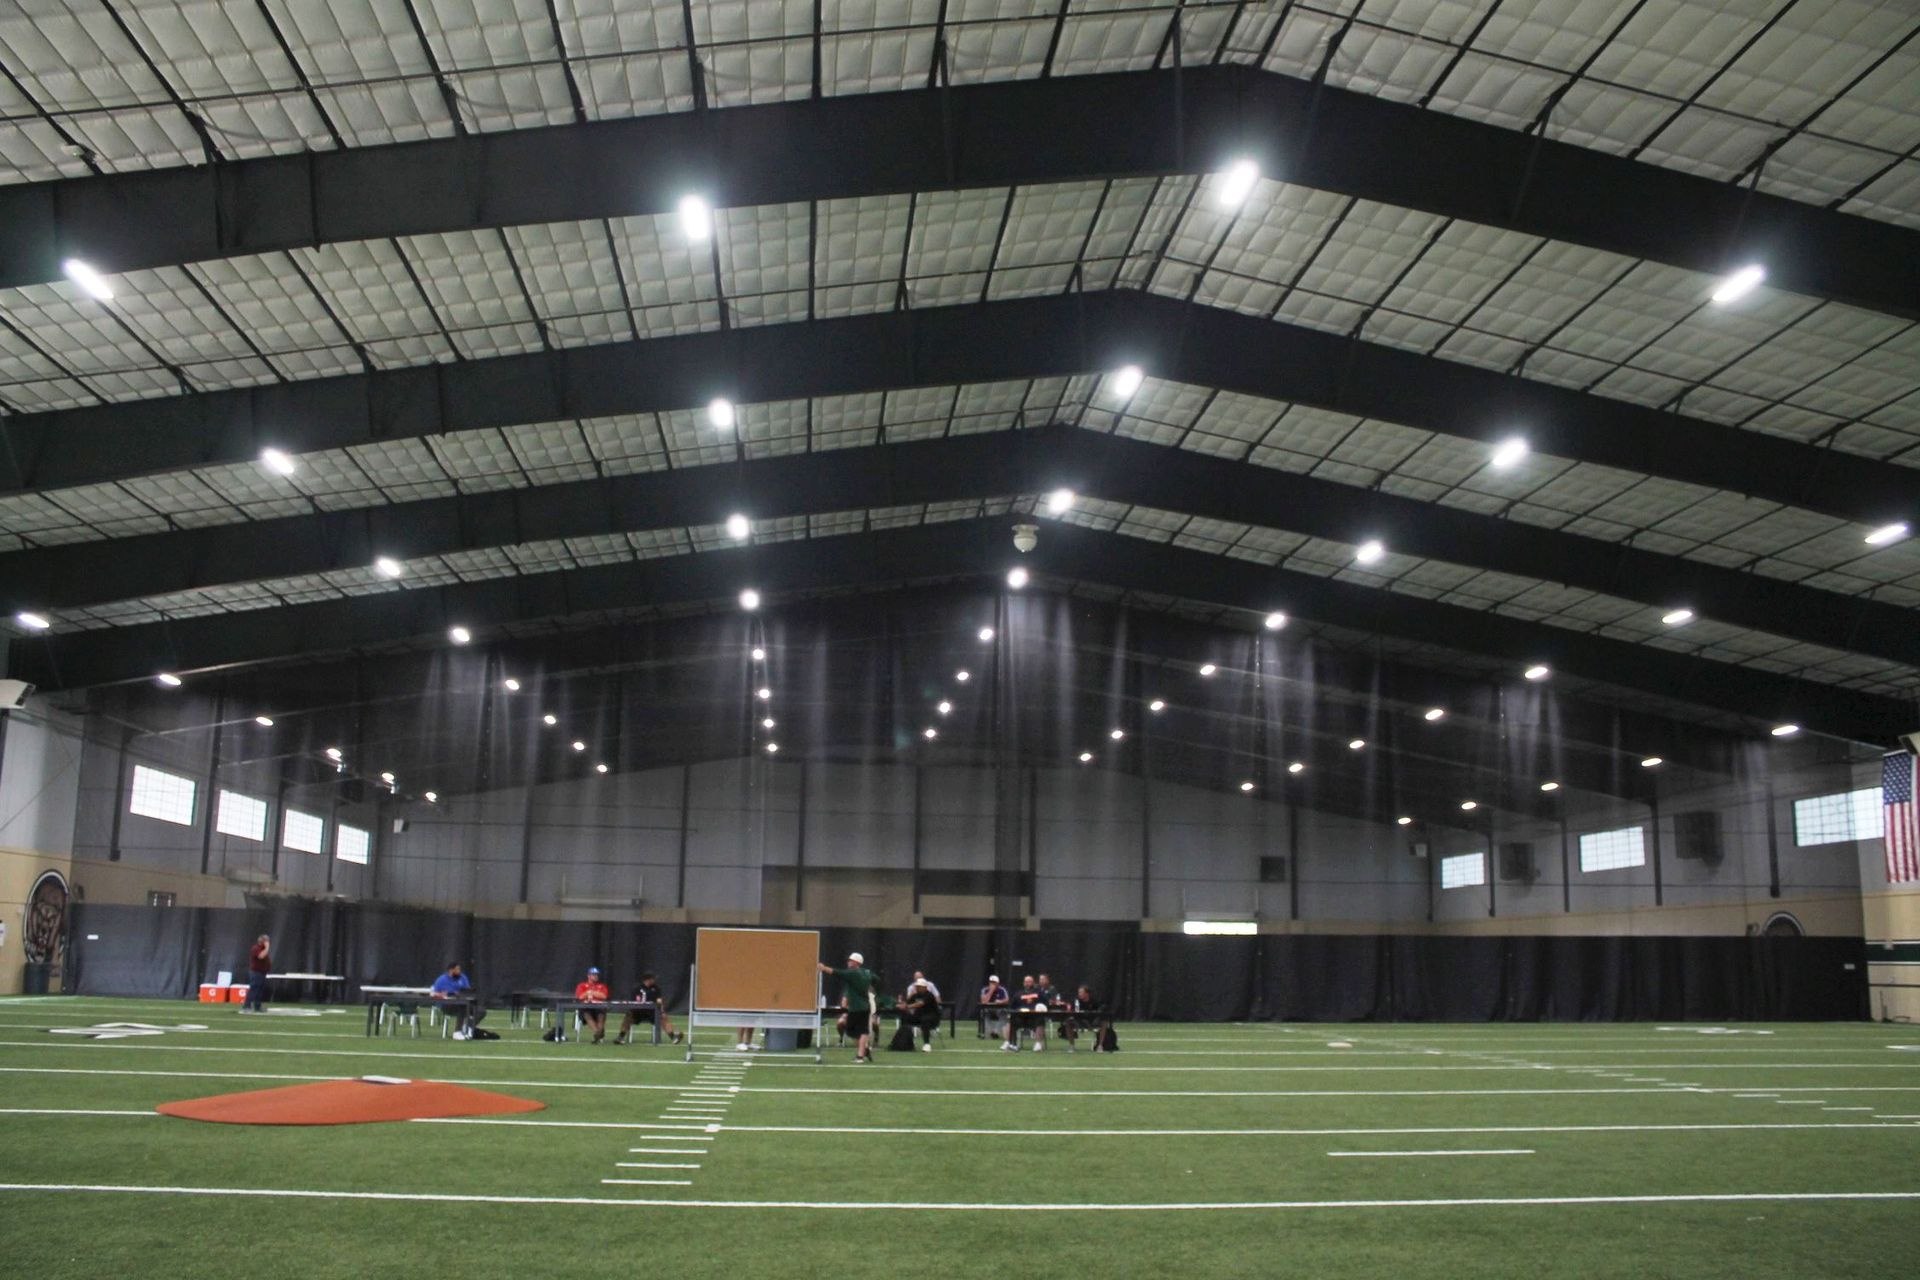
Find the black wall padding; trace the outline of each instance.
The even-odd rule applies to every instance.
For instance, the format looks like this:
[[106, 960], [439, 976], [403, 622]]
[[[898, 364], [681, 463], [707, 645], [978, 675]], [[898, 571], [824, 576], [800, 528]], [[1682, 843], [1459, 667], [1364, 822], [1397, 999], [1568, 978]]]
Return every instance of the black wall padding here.
[[[1122, 929], [827, 929], [822, 930], [822, 958], [836, 965], [856, 949], [896, 993], [921, 969], [971, 1018], [979, 989], [990, 970], [1017, 989], [1024, 974], [1046, 972], [1063, 992], [1085, 983], [1127, 1019], [1175, 1021], [1588, 1021], [1865, 1019], [1868, 1015], [1864, 943], [1859, 939], [1780, 937], [1473, 937], [1406, 935], [1284, 935], [1200, 937]], [[589, 965], [600, 965], [617, 994], [628, 994], [644, 969], [654, 970], [674, 1007], [685, 1007], [695, 925], [499, 919], [353, 903], [281, 901], [243, 909], [192, 909], [76, 904], [70, 976], [79, 994], [184, 997], [225, 968], [244, 975], [247, 947], [260, 931], [276, 939], [275, 968], [346, 974], [356, 999], [360, 983], [427, 984], [452, 959], [464, 962], [481, 992], [499, 998], [514, 990], [573, 987]]]

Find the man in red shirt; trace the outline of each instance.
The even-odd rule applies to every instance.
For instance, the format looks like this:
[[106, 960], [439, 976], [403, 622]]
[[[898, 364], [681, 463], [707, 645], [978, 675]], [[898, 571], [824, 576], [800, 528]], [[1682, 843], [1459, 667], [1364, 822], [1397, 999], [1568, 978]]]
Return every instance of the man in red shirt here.
[[261, 934], [249, 950], [249, 990], [242, 1007], [242, 1012], [262, 1012], [267, 993], [267, 975], [271, 968], [269, 935]]
[[[610, 998], [609, 988], [602, 979], [601, 972], [596, 966], [588, 970], [586, 980], [576, 986], [575, 999], [579, 1001], [605, 1004]], [[603, 1041], [607, 1014], [603, 1009], [597, 1012], [590, 1010], [581, 1010], [579, 1014], [583, 1027], [591, 1027], [594, 1033], [593, 1042], [598, 1043]]]

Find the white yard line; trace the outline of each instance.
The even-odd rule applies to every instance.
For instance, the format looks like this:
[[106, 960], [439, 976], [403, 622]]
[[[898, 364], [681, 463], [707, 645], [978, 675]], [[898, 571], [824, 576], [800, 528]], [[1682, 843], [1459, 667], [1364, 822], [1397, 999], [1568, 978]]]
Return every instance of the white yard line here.
[[160, 1113], [150, 1110], [64, 1109], [59, 1108], [0, 1108], [0, 1114], [11, 1115], [116, 1116], [154, 1116]]
[[696, 1162], [616, 1162], [617, 1168], [661, 1169], [698, 1169], [702, 1166]]
[[706, 1155], [710, 1149], [702, 1148], [675, 1148], [642, 1147], [628, 1149], [628, 1154], [657, 1155]]
[[1370, 1151], [1330, 1151], [1325, 1153], [1330, 1157], [1375, 1158], [1423, 1157], [1509, 1156], [1532, 1155], [1536, 1152], [1528, 1149], [1443, 1150]]
[[[1480, 1197], [1444, 1199], [1296, 1200], [1137, 1203], [911, 1202], [732, 1200], [513, 1195], [110, 1184], [40, 1183], [0, 1183], [0, 1191], [43, 1193], [144, 1194], [186, 1196], [356, 1200], [427, 1203], [532, 1204], [667, 1208], [886, 1211], [949, 1211], [974, 1213], [1001, 1210], [1161, 1213], [1179, 1211], [1306, 1210], [1413, 1208], [1548, 1207], [1588, 1205], [1920, 1201], [1920, 1190], [1666, 1194], [1595, 1196]], [[610, 1185], [663, 1185], [645, 1180], [602, 1179]]]
[[692, 1186], [692, 1180], [651, 1179], [611, 1178], [601, 1178], [601, 1184], [608, 1185], [658, 1186]]
[[[725, 1134], [850, 1134], [911, 1137], [944, 1136], [975, 1137], [1111, 1137], [1134, 1138], [1194, 1137], [1278, 1137], [1624, 1133], [1664, 1133], [1883, 1129], [1915, 1130], [1920, 1126], [1912, 1123], [1885, 1123], [1902, 1117], [1882, 1116], [1871, 1122], [1780, 1122], [1657, 1124], [1405, 1127], [1275, 1128], [1046, 1129], [764, 1125], [721, 1124]], [[658, 1141], [708, 1141], [698, 1133], [677, 1131], [698, 1127], [659, 1124], [497, 1119], [478, 1117], [421, 1118], [413, 1123], [492, 1125], [534, 1127], [634, 1128], [667, 1130]]]

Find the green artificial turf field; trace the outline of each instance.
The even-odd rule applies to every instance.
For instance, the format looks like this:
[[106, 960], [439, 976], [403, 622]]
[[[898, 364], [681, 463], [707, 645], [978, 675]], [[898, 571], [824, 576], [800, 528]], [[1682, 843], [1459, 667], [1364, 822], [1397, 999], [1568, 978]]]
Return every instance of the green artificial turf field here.
[[[508, 1030], [498, 1043], [364, 1037], [360, 1009], [262, 1016], [194, 1003], [48, 997], [0, 1000], [0, 1252], [11, 1275], [34, 1276], [598, 1275], [644, 1267], [682, 1274], [1382, 1276], [1852, 1276], [1911, 1275], [1920, 1206], [1920, 1028], [1865, 1025], [1262, 1025], [1122, 1026], [1119, 1055], [1002, 1053], [967, 1027], [933, 1054], [878, 1054], [878, 1065], [727, 1053], [686, 1065], [680, 1049], [541, 1042], [537, 1030]], [[161, 1101], [366, 1073], [455, 1081], [544, 1101], [548, 1109], [514, 1119], [279, 1129], [203, 1124], [152, 1114]], [[115, 1021], [205, 1026], [114, 1041], [49, 1033]]]

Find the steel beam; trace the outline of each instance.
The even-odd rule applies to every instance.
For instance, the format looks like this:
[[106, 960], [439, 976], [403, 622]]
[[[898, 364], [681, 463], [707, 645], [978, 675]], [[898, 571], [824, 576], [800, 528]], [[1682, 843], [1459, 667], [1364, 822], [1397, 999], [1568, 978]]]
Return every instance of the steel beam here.
[[1244, 66], [1224, 65], [844, 96], [547, 127], [0, 188], [0, 288], [58, 279], [61, 258], [80, 255], [110, 273], [351, 240], [670, 212], [688, 191], [732, 207], [933, 190], [1209, 172], [1242, 155], [1289, 182], [1716, 274], [1748, 261], [1764, 262], [1776, 287], [1920, 319], [1920, 232], [1446, 113]]

